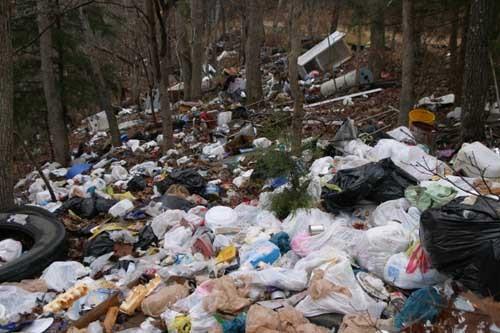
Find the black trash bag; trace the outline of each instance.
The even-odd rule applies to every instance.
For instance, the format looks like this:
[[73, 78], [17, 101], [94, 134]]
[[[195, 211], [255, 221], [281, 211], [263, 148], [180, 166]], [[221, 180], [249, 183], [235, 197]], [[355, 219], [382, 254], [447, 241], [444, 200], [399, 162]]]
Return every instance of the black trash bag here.
[[190, 193], [194, 193], [202, 195], [205, 189], [206, 185], [206, 181], [196, 170], [192, 169], [176, 169], [171, 172], [168, 178], [174, 181], [172, 184], [180, 184], [186, 187]]
[[134, 250], [139, 249], [143, 250], [147, 250], [153, 243], [157, 243], [158, 239], [154, 233], [152, 227], [148, 225], [147, 225], [143, 227], [139, 233], [139, 239], [134, 245]]
[[133, 192], [138, 192], [143, 191], [146, 187], [147, 185], [145, 180], [143, 176], [137, 175], [130, 179], [129, 182], [127, 184], [127, 190]]
[[163, 196], [153, 199], [153, 201], [162, 203], [162, 208], [166, 210], [169, 209], [177, 209], [186, 211], [188, 211], [195, 206], [190, 202], [180, 197], [171, 195], [163, 195]]
[[114, 241], [110, 237], [109, 233], [103, 232], [87, 242], [84, 251], [84, 257], [92, 257], [97, 258], [105, 254], [112, 252], [114, 247]]
[[484, 197], [478, 197], [473, 205], [462, 204], [464, 198], [457, 198], [440, 208], [428, 209], [422, 214], [420, 236], [422, 245], [427, 253], [434, 268], [441, 272], [446, 274], [461, 282], [465, 287], [484, 296], [493, 296], [496, 301], [500, 301], [500, 202]]
[[350, 169], [340, 170], [329, 183], [336, 185], [341, 188], [341, 192], [326, 188], [323, 188], [322, 198], [327, 211], [336, 213], [340, 210], [353, 208], [358, 203], [363, 200], [367, 200], [379, 203], [404, 197], [405, 189], [409, 186], [417, 184], [417, 180], [412, 176], [398, 167], [389, 158], [376, 162], [367, 164], [356, 168]]
[[158, 192], [163, 195], [168, 189], [171, 185], [175, 184], [175, 181], [172, 179], [170, 178], [166, 178], [154, 184], [155, 185]]
[[90, 198], [83, 198], [75, 197], [71, 198], [64, 203], [58, 210], [55, 214], [59, 214], [70, 210], [72, 211], [81, 218], [91, 219], [97, 216], [101, 213], [107, 213], [109, 210], [117, 201], [104, 198], [94, 195]]

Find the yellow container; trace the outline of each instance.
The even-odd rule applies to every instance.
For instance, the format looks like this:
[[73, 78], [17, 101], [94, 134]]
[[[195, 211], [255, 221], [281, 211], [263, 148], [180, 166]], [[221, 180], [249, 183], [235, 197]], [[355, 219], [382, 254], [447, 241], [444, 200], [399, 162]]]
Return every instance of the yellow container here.
[[415, 109], [409, 112], [409, 126], [410, 128], [413, 122], [418, 122], [425, 123], [430, 125], [434, 125], [435, 121], [435, 114], [427, 110], [423, 109]]

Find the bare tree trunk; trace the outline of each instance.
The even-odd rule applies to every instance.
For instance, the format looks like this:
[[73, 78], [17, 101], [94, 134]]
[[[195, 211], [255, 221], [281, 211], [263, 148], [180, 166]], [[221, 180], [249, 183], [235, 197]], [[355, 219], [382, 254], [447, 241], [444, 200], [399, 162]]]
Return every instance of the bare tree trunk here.
[[220, 37], [224, 39], [225, 39], [227, 35], [227, 31], [226, 12], [225, 5], [223, 0], [218, 0], [219, 7], [220, 11], [220, 19], [222, 27], [222, 33]]
[[469, 24], [470, 10], [470, 4], [467, 4], [464, 9], [465, 13], [464, 12], [464, 17], [461, 26], [461, 39], [459, 56], [457, 62], [457, 72], [455, 86], [454, 84], [455, 90], [456, 100], [462, 101], [463, 83], [463, 76], [465, 65], [465, 57], [467, 41], [467, 33]]
[[369, 63], [375, 79], [376, 80], [380, 79], [380, 74], [384, 67], [385, 51], [385, 27], [384, 23], [385, 19], [385, 6], [384, 8], [385, 1], [375, 1], [374, 5], [372, 9], [372, 18], [370, 27], [371, 39], [369, 57]]
[[13, 110], [13, 56], [9, 21], [10, 19], [10, 1], [0, 1], [0, 99], [0, 154], [1, 158], [0, 165], [0, 211], [8, 210], [14, 206], [14, 201], [13, 188], [14, 184], [13, 175], [13, 155], [14, 149], [13, 145], [14, 141], [13, 136], [14, 129]]
[[37, 1], [38, 16], [38, 28], [40, 35], [41, 70], [44, 90], [47, 107], [50, 134], [52, 138], [55, 160], [65, 167], [69, 162], [69, 145], [68, 136], [60, 94], [56, 84], [56, 79], [52, 56], [53, 47], [52, 40], [51, 20], [49, 18], [50, 9], [48, 0]]
[[246, 44], [246, 61], [245, 66], [247, 83], [246, 85], [248, 98], [247, 99], [248, 103], [253, 103], [261, 100], [263, 95], [262, 87], [261, 66], [261, 49], [264, 39], [263, 15], [262, 2], [259, 0], [247, 0], [248, 28]]
[[248, 35], [248, 18], [246, 14], [247, 12], [247, 0], [243, 0], [245, 1], [241, 1], [240, 6], [240, 52], [239, 56], [240, 60], [240, 66], [242, 66], [246, 61], [246, 47]]
[[289, 18], [290, 20], [289, 24], [290, 34], [290, 46], [291, 48], [288, 61], [289, 71], [289, 77], [292, 96], [294, 100], [294, 113], [292, 123], [292, 150], [296, 155], [300, 154], [301, 149], [302, 135], [303, 107], [303, 94], [300, 88], [298, 80], [299, 79], [298, 68], [298, 60], [301, 50], [300, 21], [299, 21], [301, 12], [303, 7], [303, 0], [293, 0], [291, 4], [291, 10]]
[[175, 8], [175, 17], [176, 35], [177, 47], [182, 76], [184, 87], [184, 100], [191, 100], [191, 79], [192, 75], [191, 52], [189, 43], [188, 22], [187, 24], [188, 19], [183, 16], [181, 12], [181, 8], [179, 6]]
[[458, 6], [452, 10], [452, 21], [450, 35], [449, 43], [450, 61], [449, 72], [450, 70], [450, 80], [451, 86], [456, 79], [456, 72], [458, 64], [458, 46], [457, 42], [458, 36], [459, 22], [460, 12]]
[[98, 94], [100, 109], [105, 111], [109, 126], [112, 146], [117, 147], [121, 146], [120, 134], [116, 117], [111, 104], [111, 94], [102, 72], [101, 66], [99, 63], [99, 59], [97, 58], [92, 44], [96, 39], [89, 22], [87, 16], [84, 12], [83, 6], [79, 8], [79, 13], [85, 39], [84, 48], [90, 62], [93, 76], [93, 81], [95, 85], [97, 96]]
[[313, 25], [315, 21], [314, 18], [316, 14], [315, 11], [315, 1], [308, 1], [307, 4], [307, 32], [309, 37], [312, 37], [313, 35], [314, 26]]
[[409, 112], [414, 104], [414, 77], [415, 55], [415, 43], [414, 39], [415, 35], [413, 30], [414, 24], [414, 17], [413, 0], [403, 0], [403, 18], [402, 22], [403, 38], [402, 70], [402, 84], [400, 100], [400, 111], [399, 122], [401, 125], [408, 126]]
[[204, 15], [203, 10], [204, 9], [203, 0], [191, 0], [191, 22], [192, 26], [191, 55], [192, 68], [191, 85], [191, 95], [192, 99], [197, 99], [201, 98], [202, 93], [201, 89], [202, 81], [203, 50], [203, 26], [204, 28], [203, 19]]
[[154, 7], [154, 0], [145, 0], [146, 8], [146, 13], [148, 21], [149, 34], [151, 54], [154, 77], [155, 84], [159, 84], [160, 79], [161, 75], [160, 64], [159, 56], [158, 43], [156, 36], [156, 21]]
[[337, 31], [339, 22], [341, 7], [341, 1], [343, 0], [332, 0], [333, 4], [333, 8], [331, 17], [330, 28], [330, 33], [335, 33], [333, 32]]
[[488, 56], [490, 40], [490, 29], [492, 26], [495, 0], [472, 0], [470, 8], [469, 26], [467, 40], [465, 59], [465, 66], [463, 84], [462, 121], [462, 139], [464, 142], [473, 141], [480, 141], [485, 139], [485, 124], [487, 115], [484, 109], [485, 107], [489, 85], [491, 81], [491, 75]]

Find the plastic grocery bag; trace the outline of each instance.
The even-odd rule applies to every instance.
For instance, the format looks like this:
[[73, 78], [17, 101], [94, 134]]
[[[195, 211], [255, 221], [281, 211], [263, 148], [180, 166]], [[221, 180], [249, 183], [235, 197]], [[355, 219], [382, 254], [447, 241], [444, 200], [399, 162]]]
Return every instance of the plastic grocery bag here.
[[285, 232], [292, 238], [299, 232], [304, 232], [308, 231], [309, 225], [322, 225], [325, 230], [336, 221], [333, 216], [316, 208], [312, 209], [299, 209], [295, 212], [289, 215], [283, 222], [282, 227]]
[[279, 267], [270, 267], [257, 271], [253, 270], [243, 271], [236, 271], [231, 275], [248, 283], [253, 286], [262, 287], [274, 287], [282, 290], [301, 291], [307, 288], [308, 279], [306, 271], [293, 269], [286, 269]]
[[301, 259], [295, 264], [294, 269], [300, 271], [302, 270], [310, 273], [316, 268], [335, 259], [337, 257], [344, 257], [350, 259], [348, 254], [334, 247], [326, 246], [318, 250], [312, 252], [305, 257]]
[[71, 287], [75, 284], [78, 279], [89, 274], [91, 270], [85, 267], [80, 263], [75, 261], [61, 261], [57, 262], [54, 262], [48, 267], [44, 270], [41, 279], [45, 280], [49, 289], [54, 290], [60, 292], [65, 290]]
[[475, 142], [473, 143], [464, 143], [458, 152], [455, 159], [454, 168], [457, 170], [462, 170], [467, 176], [474, 177], [479, 177], [483, 176], [486, 178], [493, 178], [500, 179], [500, 156], [490, 149], [479, 142]]
[[329, 173], [333, 165], [333, 158], [330, 156], [325, 156], [314, 161], [309, 169], [312, 176], [316, 176], [325, 175]]
[[419, 267], [411, 273], [406, 272], [409, 262], [409, 258], [403, 251], [390, 257], [387, 262], [384, 269], [384, 280], [389, 283], [399, 288], [406, 289], [415, 289], [435, 285], [444, 281], [447, 278], [434, 269], [430, 269], [423, 273]]
[[366, 269], [370, 272], [380, 277], [384, 277], [384, 269], [388, 259], [393, 255], [399, 252], [405, 251], [408, 247], [410, 241], [409, 234], [405, 228], [399, 223], [391, 222], [384, 226], [372, 228], [366, 231], [358, 244], [358, 250], [355, 257], [360, 266]]
[[182, 252], [191, 239], [192, 234], [192, 230], [189, 228], [181, 226], [173, 228], [164, 235], [164, 243], [163, 247], [171, 252]]
[[[322, 295], [315, 299], [310, 294], [296, 306], [296, 309], [301, 312], [307, 317], [311, 317], [327, 313], [340, 313], [342, 314], [355, 313], [363, 314], [368, 312], [372, 318], [379, 318], [381, 313], [385, 306], [385, 303], [378, 303], [365, 293], [356, 280], [349, 260], [345, 257], [341, 256], [337, 256], [332, 262], [324, 264], [317, 269], [323, 272], [316, 271], [320, 274], [324, 274], [320, 277], [335, 286], [342, 288]], [[313, 272], [312, 279], [317, 272]]]
[[369, 220], [369, 224], [374, 227], [386, 225], [389, 221], [394, 221], [402, 223], [407, 220], [412, 218], [407, 212], [411, 205], [407, 199], [402, 198], [400, 199], [390, 200], [380, 204], [373, 212], [370, 216]]
[[20, 319], [18, 314], [31, 313], [33, 308], [37, 305], [37, 298], [42, 298], [44, 294], [42, 293], [31, 293], [14, 286], [0, 285], [0, 324], [6, 324], [10, 322], [16, 322]]
[[421, 216], [421, 229], [420, 233], [423, 246], [429, 256], [432, 266], [439, 271], [448, 275], [463, 283], [466, 287], [485, 296], [493, 296], [496, 300], [500, 300], [500, 259], [498, 255], [500, 251], [500, 202], [486, 197], [461, 197], [453, 200], [445, 206], [426, 210]]
[[166, 232], [169, 228], [179, 224], [185, 216], [187, 214], [182, 210], [167, 210], [167, 211], [157, 216], [153, 219], [151, 223], [151, 227], [155, 235], [159, 239], [163, 239]]
[[423, 211], [429, 208], [437, 208], [442, 206], [446, 204], [455, 198], [457, 191], [451, 187], [445, 186], [435, 183], [430, 183], [427, 187], [413, 186], [408, 187], [405, 192], [405, 197], [410, 201], [412, 205], [418, 208]]
[[311, 252], [319, 250], [326, 246], [332, 246], [349, 254], [352, 255], [356, 252], [357, 245], [361, 240], [363, 233], [362, 231], [347, 226], [343, 223], [348, 219], [340, 219], [338, 222], [330, 226], [322, 233], [312, 236], [309, 233], [305, 232], [298, 233], [291, 241], [291, 248], [298, 255], [303, 257], [309, 255]]

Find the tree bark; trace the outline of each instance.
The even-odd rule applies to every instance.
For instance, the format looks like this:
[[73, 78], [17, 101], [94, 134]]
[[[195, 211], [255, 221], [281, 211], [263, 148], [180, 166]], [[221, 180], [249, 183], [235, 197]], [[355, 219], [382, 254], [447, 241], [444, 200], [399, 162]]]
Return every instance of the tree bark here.
[[333, 6], [331, 18], [330, 27], [330, 33], [335, 33], [333, 32], [337, 31], [340, 17], [341, 5], [341, 1], [343, 0], [333, 0]]
[[302, 135], [303, 107], [303, 101], [304, 97], [299, 85], [298, 60], [301, 51], [300, 18], [301, 10], [303, 7], [303, 0], [293, 0], [291, 4], [291, 10], [289, 18], [290, 19], [289, 26], [290, 45], [291, 49], [289, 55], [288, 64], [290, 85], [292, 96], [294, 100], [294, 112], [292, 122], [292, 150], [294, 154], [299, 155], [301, 150]]
[[14, 149], [13, 144], [14, 140], [13, 135], [14, 130], [13, 109], [13, 57], [10, 29], [10, 1], [0, 1], [0, 99], [0, 154], [1, 158], [0, 163], [0, 211], [8, 210], [14, 206], [14, 201], [13, 188], [14, 184], [13, 175], [13, 153]]
[[46, 100], [50, 134], [52, 138], [55, 160], [63, 166], [67, 166], [69, 162], [69, 145], [68, 136], [60, 94], [56, 84], [56, 78], [52, 56], [53, 48], [51, 22], [49, 18], [50, 9], [48, 0], [41, 0], [37, 2], [37, 10], [38, 28], [40, 35], [40, 44], [41, 70], [44, 92]]
[[452, 10], [452, 21], [449, 41], [450, 63], [449, 69], [450, 77], [450, 86], [452, 86], [456, 79], [457, 75], [458, 63], [457, 64], [458, 58], [458, 44], [457, 44], [459, 25], [459, 20], [460, 14], [459, 7], [457, 7]]
[[374, 5], [372, 9], [372, 18], [370, 27], [371, 39], [369, 55], [369, 63], [375, 79], [376, 80], [380, 79], [380, 74], [384, 67], [385, 51], [385, 16], [384, 14], [386, 9], [384, 6], [385, 1], [378, 1], [380, 0], [374, 2]]
[[181, 69], [181, 73], [184, 85], [184, 100], [191, 100], [191, 79], [192, 75], [191, 52], [189, 42], [190, 38], [189, 37], [188, 28], [189, 26], [188, 19], [181, 13], [182, 9], [179, 4], [175, 9], [175, 17], [176, 35], [177, 47], [180, 65]]
[[495, 0], [471, 0], [469, 24], [465, 57], [465, 65], [463, 83], [462, 124], [462, 139], [464, 142], [473, 141], [480, 141], [485, 139], [485, 125], [487, 114], [484, 109], [486, 103], [488, 88], [491, 81], [491, 74], [488, 56], [492, 25]]
[[204, 15], [203, 10], [203, 0], [191, 0], [191, 21], [192, 25], [191, 56], [192, 67], [191, 86], [191, 99], [200, 99], [202, 94], [201, 88], [202, 80], [203, 50], [203, 26], [204, 28], [203, 19]]
[[105, 80], [99, 61], [94, 51], [95, 48], [91, 45], [96, 38], [88, 20], [88, 18], [84, 11], [83, 7], [79, 7], [80, 18], [85, 38], [84, 48], [90, 62], [93, 76], [93, 80], [99, 100], [99, 104], [101, 111], [105, 111], [109, 126], [112, 146], [117, 147], [121, 146], [120, 134], [117, 119], [112, 107], [110, 90]]
[[414, 17], [414, 5], [412, 0], [403, 0], [403, 18], [402, 22], [403, 38], [402, 70], [402, 83], [400, 99], [400, 110], [399, 123], [404, 126], [408, 126], [409, 112], [414, 104], [414, 68], [415, 64]]
[[460, 39], [461, 39], [460, 46], [460, 51], [458, 55], [456, 75], [456, 79], [454, 87], [455, 94], [456, 96], [455, 100], [462, 101], [463, 93], [462, 95], [463, 83], [463, 76], [465, 64], [465, 57], [467, 41], [467, 34], [469, 23], [470, 4], [467, 3], [464, 7], [464, 15], [461, 26]]
[[146, 8], [146, 15], [147, 15], [150, 44], [152, 63], [153, 70], [154, 76], [153, 74], [155, 85], [159, 84], [160, 79], [161, 75], [160, 65], [158, 43], [156, 36], [156, 20], [154, 8], [154, 0], [145, 0]]
[[261, 48], [263, 44], [264, 38], [263, 13], [262, 7], [263, 5], [262, 1], [258, 0], [247, 0], [248, 27], [246, 45], [246, 55], [245, 59], [246, 79], [247, 100], [250, 104], [261, 100], [263, 95], [262, 87], [261, 66]]

